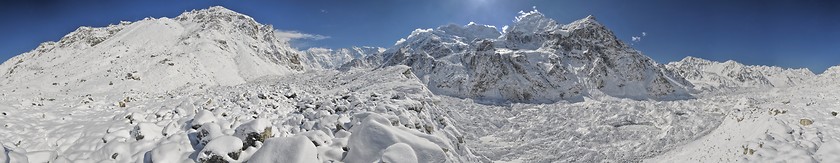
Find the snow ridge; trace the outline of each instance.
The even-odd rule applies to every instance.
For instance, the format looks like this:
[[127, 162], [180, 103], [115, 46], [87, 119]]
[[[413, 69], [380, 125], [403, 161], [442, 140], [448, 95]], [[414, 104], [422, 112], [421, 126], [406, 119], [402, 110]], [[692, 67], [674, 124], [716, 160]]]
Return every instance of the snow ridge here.
[[808, 81], [817, 76], [807, 68], [797, 69], [789, 69], [773, 66], [751, 66], [742, 64], [731, 60], [724, 62], [717, 62], [689, 56], [677, 62], [672, 62], [666, 65], [667, 68], [683, 77], [693, 83], [696, 89], [701, 90], [712, 90], [729, 89], [752, 88], [787, 87], [797, 85]]
[[167, 18], [148, 18], [135, 22], [125, 22], [100, 28], [82, 27], [67, 35], [57, 42], [48, 42], [31, 51], [12, 58], [0, 66], [0, 84], [19, 87], [11, 89], [31, 89], [51, 92], [55, 91], [74, 92], [78, 90], [89, 93], [102, 92], [114, 89], [128, 92], [142, 90], [147, 92], [192, 91], [215, 85], [235, 85], [264, 76], [294, 73], [304, 69], [300, 57], [287, 43], [275, 38], [273, 26], [260, 24], [249, 17], [221, 7], [212, 8], [187, 12], [173, 19]]
[[356, 47], [336, 49], [320, 48], [310, 48], [302, 52], [303, 57], [308, 66], [315, 69], [336, 69], [354, 59], [367, 57], [368, 56], [375, 55], [384, 52], [385, 48], [378, 47], [362, 46], [360, 47]]

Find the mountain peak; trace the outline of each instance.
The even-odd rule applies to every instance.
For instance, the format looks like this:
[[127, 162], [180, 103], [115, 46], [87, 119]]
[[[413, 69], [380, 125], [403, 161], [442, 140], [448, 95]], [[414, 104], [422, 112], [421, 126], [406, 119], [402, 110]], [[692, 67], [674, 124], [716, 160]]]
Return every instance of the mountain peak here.
[[212, 19], [223, 19], [229, 21], [233, 19], [244, 19], [250, 21], [255, 21], [251, 17], [226, 8], [221, 6], [213, 6], [206, 9], [196, 10], [188, 11], [190, 12], [185, 12], [180, 15], [176, 17], [176, 20], [187, 20], [192, 18], [201, 22]]
[[230, 10], [222, 6], [212, 6], [208, 8], [208, 10], [215, 11], [231, 11], [232, 13], [232, 10]]
[[222, 6], [212, 6], [212, 7], [205, 9], [199, 10], [200, 12], [215, 13], [233, 14], [235, 14], [242, 15], [242, 14], [229, 9]]
[[466, 38], [469, 41], [475, 39], [493, 39], [498, 38], [501, 34], [495, 26], [479, 24], [471, 22], [466, 25], [462, 26], [454, 24], [452, 24], [441, 26], [436, 29], [442, 31], [447, 34], [453, 35]]
[[691, 56], [688, 56], [679, 61], [679, 62], [684, 63], [709, 63], [712, 61], [704, 59]]
[[505, 30], [505, 33], [515, 32], [528, 33], [537, 33], [541, 32], [550, 31], [558, 28], [559, 26], [556, 21], [552, 19], [547, 17], [538, 11], [535, 9], [529, 12], [519, 11], [520, 16], [516, 16], [512, 27]]
[[524, 11], [519, 11], [520, 16], [519, 14], [515, 19], [514, 22], [518, 22], [522, 21], [533, 20], [546, 19], [545, 15], [544, 15], [537, 10], [535, 8], [534, 10], [526, 12]]
[[603, 25], [596, 20], [595, 16], [591, 15], [588, 15], [588, 16], [582, 19], [577, 20], [565, 26], [566, 29], [577, 29], [589, 27], [602, 27]]
[[588, 15], [588, 16], [583, 19], [585, 20], [596, 20], [595, 16], [593, 15]]

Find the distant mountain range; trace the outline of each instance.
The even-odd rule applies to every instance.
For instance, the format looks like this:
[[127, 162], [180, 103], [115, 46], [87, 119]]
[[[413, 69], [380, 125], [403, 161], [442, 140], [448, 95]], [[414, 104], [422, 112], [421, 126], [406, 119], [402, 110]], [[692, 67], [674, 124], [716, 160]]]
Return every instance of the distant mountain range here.
[[464, 26], [447, 25], [432, 29], [418, 29], [381, 54], [358, 59], [350, 62], [343, 67], [375, 67], [399, 65], [408, 65], [431, 90], [438, 94], [496, 102], [525, 102], [550, 103], [562, 100], [580, 101], [585, 96], [605, 95], [633, 99], [681, 99], [690, 97], [688, 89], [692, 87], [690, 83], [618, 39], [612, 32], [602, 25], [592, 16], [566, 24], [560, 24], [537, 11], [522, 12], [516, 17], [512, 26], [504, 28], [501, 33], [496, 27], [472, 23]]
[[405, 65], [434, 93], [495, 103], [519, 102], [532, 103], [551, 103], [563, 100], [579, 101], [586, 97], [608, 96], [641, 100], [667, 100], [691, 98], [691, 91], [748, 88], [779, 87], [797, 85], [817, 76], [806, 69], [787, 69], [765, 66], [746, 66], [733, 61], [721, 63], [691, 57], [664, 65], [659, 64], [619, 39], [608, 29], [591, 16], [565, 24], [561, 24], [537, 11], [521, 12], [512, 25], [500, 30], [493, 26], [471, 23], [462, 26], [451, 24], [431, 29], [417, 29], [390, 48], [370, 47], [354, 47], [343, 49], [310, 48], [299, 52], [277, 37], [272, 26], [260, 24], [250, 17], [221, 7], [213, 7], [203, 10], [186, 12], [174, 18], [149, 18], [135, 22], [125, 22], [100, 28], [82, 27], [55, 42], [46, 42], [31, 51], [12, 58], [0, 65], [0, 83], [18, 89], [33, 89], [56, 92], [75, 92], [80, 89], [86, 92], [100, 92], [112, 90], [149, 92], [192, 91], [215, 85], [236, 85], [265, 76], [301, 73], [308, 69], [337, 69], [346, 71]]

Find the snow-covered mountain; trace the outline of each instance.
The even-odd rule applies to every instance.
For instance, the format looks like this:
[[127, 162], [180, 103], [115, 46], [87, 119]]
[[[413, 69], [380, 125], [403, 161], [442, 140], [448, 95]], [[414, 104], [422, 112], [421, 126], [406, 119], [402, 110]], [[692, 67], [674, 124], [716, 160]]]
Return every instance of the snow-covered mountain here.
[[336, 49], [320, 48], [310, 48], [302, 52], [302, 54], [306, 64], [312, 68], [321, 69], [336, 69], [352, 60], [358, 58], [362, 58], [381, 53], [386, 49], [379, 47], [362, 46], [360, 47], [356, 47]]
[[787, 87], [805, 82], [817, 76], [807, 68], [797, 69], [789, 69], [772, 66], [755, 66], [745, 65], [731, 60], [724, 62], [716, 62], [694, 57], [686, 57], [680, 61], [667, 64], [666, 67], [689, 81], [699, 90], [710, 90], [727, 89], [750, 88]]
[[[212, 8], [184, 13], [174, 18], [150, 18], [135, 22], [126, 22], [101, 28], [82, 27], [56, 42], [45, 43], [34, 50], [15, 57], [0, 66], [0, 162], [349, 162], [490, 162], [485, 158], [472, 154], [461, 133], [447, 117], [445, 110], [436, 104], [434, 96], [411, 72], [407, 66], [393, 66], [373, 71], [344, 72], [316, 69], [305, 71], [308, 60], [276, 35], [272, 26], [259, 24], [249, 17], [221, 7]], [[351, 59], [383, 51], [379, 48], [362, 47], [335, 52]], [[340, 61], [329, 56], [317, 56], [324, 61], [329, 59], [336, 66]]]
[[836, 65], [838, 66], [834, 66], [830, 67], [818, 76], [824, 77], [835, 78], [840, 78], [840, 65]]
[[135, 22], [126, 22], [99, 28], [81, 27], [63, 37], [57, 42], [46, 42], [30, 52], [11, 58], [0, 66], [0, 85], [17, 87], [12, 89], [29, 89], [42, 91], [79, 92], [91, 93], [111, 90], [161, 92], [176, 90], [189, 91], [216, 85], [235, 85], [264, 76], [286, 74], [301, 71], [304, 67], [299, 56], [288, 44], [275, 37], [274, 28], [270, 25], [260, 24], [250, 17], [221, 7], [212, 7], [208, 9], [186, 12], [174, 18], [149, 18]]
[[503, 33], [493, 26], [470, 23], [464, 26], [450, 24], [433, 29], [417, 29], [380, 55], [354, 60], [342, 68], [408, 65], [432, 91], [439, 94], [499, 102], [527, 102], [548, 103], [560, 100], [580, 100], [585, 96], [605, 94], [609, 96], [636, 99], [670, 99], [687, 97], [690, 83], [670, 72], [661, 65], [617, 39], [613, 33], [601, 24], [592, 16], [563, 25], [535, 10], [528, 12], [522, 12], [516, 18], [512, 26], [503, 28]]
[[[498, 28], [474, 23], [416, 30], [389, 49], [362, 47], [334, 50], [316, 48], [300, 52], [277, 37], [271, 26], [258, 24], [250, 17], [219, 7], [188, 12], [174, 18], [147, 19], [97, 28], [83, 27], [56, 42], [49, 42], [0, 65], [0, 162], [337, 162], [358, 163], [381, 162], [782, 162], [840, 162], [840, 124], [838, 120], [840, 104], [840, 65], [830, 68], [818, 76], [805, 69], [786, 69], [762, 66], [745, 66], [732, 61], [720, 63], [690, 57], [668, 65], [660, 65], [623, 43], [592, 16], [563, 25], [535, 11], [521, 13], [510, 27]], [[670, 99], [688, 96], [692, 81], [699, 87], [759, 87], [736, 92], [726, 91], [685, 100], [628, 100], [608, 96], [638, 99]], [[505, 101], [522, 103], [494, 105]], [[581, 100], [572, 103], [557, 100]]]

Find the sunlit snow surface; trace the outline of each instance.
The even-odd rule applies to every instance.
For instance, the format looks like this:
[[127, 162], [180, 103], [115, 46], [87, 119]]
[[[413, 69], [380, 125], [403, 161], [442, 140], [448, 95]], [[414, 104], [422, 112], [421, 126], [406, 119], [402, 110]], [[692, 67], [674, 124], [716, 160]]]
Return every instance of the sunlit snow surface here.
[[[49, 161], [53, 162], [104, 161], [130, 162], [148, 160], [161, 160], [178, 162], [186, 160], [207, 161], [217, 154], [222, 161], [241, 162], [257, 156], [262, 160], [275, 160], [281, 157], [271, 152], [263, 152], [269, 156], [258, 156], [263, 141], [252, 143], [254, 147], [248, 147], [249, 133], [256, 133], [258, 138], [270, 130], [263, 142], [285, 142], [294, 140], [272, 140], [286, 137], [306, 136], [304, 145], [293, 143], [273, 143], [271, 149], [298, 147], [292, 155], [304, 155], [299, 158], [318, 158], [318, 160], [304, 159], [300, 160], [319, 162], [325, 161], [366, 162], [383, 159], [383, 153], [394, 144], [407, 144], [411, 150], [396, 145], [388, 158], [413, 155], [421, 162], [479, 162], [483, 160], [469, 152], [459, 131], [453, 128], [442, 110], [433, 103], [433, 95], [403, 66], [395, 66], [373, 71], [366, 70], [349, 73], [333, 71], [268, 77], [242, 85], [211, 88], [205, 91], [191, 94], [99, 94], [88, 96], [53, 96], [5, 91], [1, 107], [3, 130], [0, 130], [0, 139], [11, 155], [27, 154], [31, 162]], [[267, 124], [254, 124], [254, 119], [267, 120]], [[317, 152], [304, 153], [309, 146]], [[237, 157], [229, 156], [230, 152], [236, 152]], [[255, 128], [258, 132], [249, 132], [249, 128]], [[231, 142], [225, 140], [238, 140], [243, 142]]]
[[[762, 66], [747, 66], [732, 62], [716, 63], [695, 58], [671, 64], [668, 70], [634, 51], [631, 59], [645, 63], [640, 69], [615, 68], [613, 75], [658, 75], [664, 90], [683, 90], [680, 77], [688, 78], [701, 92], [693, 92], [694, 99], [667, 101], [616, 99], [643, 89], [611, 89], [615, 87], [643, 87], [646, 83], [628, 82], [603, 87], [576, 87], [574, 103], [558, 99], [556, 90], [539, 87], [524, 87], [516, 75], [499, 78], [502, 83], [491, 88], [518, 92], [523, 90], [557, 100], [536, 104], [477, 101], [433, 94], [439, 85], [430, 85], [428, 76], [438, 64], [418, 64], [407, 66], [401, 62], [381, 67], [385, 59], [381, 48], [330, 51], [325, 49], [301, 55], [273, 35], [274, 28], [222, 7], [212, 7], [206, 10], [192, 11], [175, 18], [145, 19], [134, 23], [126, 22], [102, 28], [81, 28], [57, 42], [47, 42], [32, 51], [15, 57], [0, 66], [0, 162], [344, 162], [353, 163], [388, 162], [779, 162], [840, 162], [840, 89], [840, 67], [833, 67], [818, 76], [805, 70], [792, 70]], [[419, 43], [460, 47], [464, 44], [459, 37], [432, 34], [453, 33], [469, 38], [487, 38], [500, 37], [494, 27], [471, 23], [465, 26], [449, 25], [437, 29], [417, 30], [411, 36], [427, 35]], [[562, 26], [534, 11], [524, 13], [508, 31], [526, 32], [538, 29], [553, 30], [552, 35], [566, 37], [575, 33], [557, 28], [578, 29], [597, 26], [597, 33], [608, 33], [590, 17]], [[528, 41], [506, 48], [487, 49], [486, 55], [522, 59], [515, 62], [528, 63], [528, 72], [556, 67], [542, 61], [551, 56], [538, 51], [536, 42]], [[316, 68], [335, 68], [348, 59], [368, 55], [371, 60], [353, 60], [349, 71], [321, 70]], [[458, 82], [459, 75], [438, 75], [435, 80]], [[499, 67], [488, 66], [480, 75], [499, 75]], [[441, 63], [460, 63], [460, 58], [440, 56]], [[588, 50], [568, 49], [568, 55], [589, 54]], [[434, 42], [441, 37], [454, 37], [453, 42]], [[343, 55], [342, 61], [329, 59], [334, 53]], [[488, 60], [472, 66], [486, 66], [497, 62]], [[419, 42], [409, 37], [397, 45]], [[449, 89], [454, 95], [465, 93], [460, 89]], [[607, 74], [593, 71], [589, 74], [596, 77]], [[580, 65], [595, 63], [588, 60], [581, 60]], [[619, 62], [627, 66], [637, 62]], [[582, 71], [573, 66], [569, 70]]]
[[563, 103], [542, 105], [518, 104], [509, 107], [487, 106], [452, 98], [444, 98], [443, 106], [450, 108], [452, 118], [468, 137], [478, 141], [470, 141], [469, 144], [480, 154], [495, 160], [514, 160], [519, 159], [529, 162], [536, 162], [609, 161], [626, 162], [652, 156], [681, 144], [695, 139], [713, 130], [724, 116], [719, 110], [731, 106], [724, 103], [712, 103], [707, 100], [693, 100], [669, 102], [655, 102], [611, 99], [593, 100], [570, 104]]
[[[761, 162], [779, 160], [837, 162], [840, 119], [830, 113], [840, 107], [835, 78], [824, 78], [802, 86], [761, 90], [738, 94], [703, 97], [693, 100], [661, 102], [606, 98], [585, 100], [577, 103], [490, 105], [476, 104], [472, 100], [433, 95], [402, 66], [376, 70], [355, 71], [344, 75], [334, 71], [269, 77], [243, 85], [213, 88], [194, 94], [101, 94], [79, 97], [52, 96], [5, 91], [0, 108], [2, 112], [0, 138], [8, 153], [4, 157], [13, 159], [22, 155], [28, 156], [29, 162], [92, 161], [113, 160], [119, 162], [150, 160], [183, 161], [199, 161], [209, 154], [201, 153], [215, 144], [215, 140], [237, 139], [237, 130], [257, 125], [249, 122], [258, 117], [271, 123], [255, 128], [273, 128], [268, 141], [300, 148], [298, 158], [317, 158], [316, 162], [331, 160], [349, 162], [367, 162], [400, 154], [426, 162], [468, 162], [513, 161], [531, 162], [604, 161], [622, 162], [629, 161], [676, 162], [687, 161], [712, 162], [750, 161]], [[203, 144], [197, 135], [206, 128], [192, 129], [199, 122], [219, 126], [219, 135]], [[254, 147], [245, 149], [217, 147], [221, 150], [241, 151], [235, 162], [263, 156], [255, 155], [264, 145], [260, 142]], [[212, 117], [197, 120], [195, 111], [208, 110]], [[804, 127], [799, 121], [805, 117], [814, 123]], [[294, 136], [299, 140], [311, 140], [299, 145], [294, 145]], [[368, 150], [362, 155], [352, 154], [354, 150]], [[362, 131], [367, 138], [353, 138]], [[316, 151], [306, 153], [303, 147], [310, 147]], [[407, 150], [410, 146], [417, 154], [402, 152]], [[126, 107], [117, 106], [127, 98]], [[317, 146], [310, 142], [322, 142]]]

